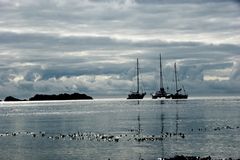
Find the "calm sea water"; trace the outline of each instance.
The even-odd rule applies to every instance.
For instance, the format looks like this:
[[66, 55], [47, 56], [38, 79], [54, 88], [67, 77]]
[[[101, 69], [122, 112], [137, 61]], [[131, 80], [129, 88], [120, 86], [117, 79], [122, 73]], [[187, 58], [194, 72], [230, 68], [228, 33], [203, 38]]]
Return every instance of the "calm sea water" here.
[[[240, 97], [232, 97], [230, 98], [194, 98], [186, 100], [142, 100], [138, 101], [134, 100], [113, 99], [107, 100], [77, 101], [39, 102], [32, 102], [0, 103], [0, 151], [1, 159], [13, 159], [36, 160], [49, 159], [53, 160], [72, 159], [155, 159], [177, 155], [210, 156], [214, 158], [240, 158]], [[119, 141], [98, 140], [93, 136], [100, 135], [112, 135], [119, 138]], [[160, 140], [148, 140], [139, 142], [134, 139], [137, 137], [158, 137], [164, 137]], [[67, 135], [75, 134], [86, 134], [85, 139], [73, 139]], [[66, 137], [61, 138], [61, 135], [66, 135]], [[91, 134], [93, 137], [86, 137]]]

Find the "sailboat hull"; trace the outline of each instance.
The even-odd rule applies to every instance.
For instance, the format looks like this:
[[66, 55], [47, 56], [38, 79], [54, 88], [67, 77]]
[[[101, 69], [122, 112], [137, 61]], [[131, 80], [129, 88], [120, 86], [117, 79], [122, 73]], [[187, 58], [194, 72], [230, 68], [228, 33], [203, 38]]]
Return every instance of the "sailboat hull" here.
[[178, 94], [174, 94], [176, 95], [171, 95], [171, 98], [174, 99], [187, 99], [188, 97], [188, 95]]
[[147, 93], [133, 93], [129, 94], [127, 99], [143, 99], [146, 94]]
[[170, 95], [152, 95], [152, 99], [163, 98], [161, 97], [168, 99], [172, 98], [171, 97]]

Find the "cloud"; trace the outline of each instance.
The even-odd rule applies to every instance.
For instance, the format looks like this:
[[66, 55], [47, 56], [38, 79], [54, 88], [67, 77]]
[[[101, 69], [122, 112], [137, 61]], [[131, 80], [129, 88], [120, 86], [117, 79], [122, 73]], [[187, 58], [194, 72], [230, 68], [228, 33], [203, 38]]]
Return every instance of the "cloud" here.
[[86, 92], [94, 96], [127, 95], [134, 84], [136, 58], [140, 58], [141, 73], [144, 86], [149, 93], [156, 90], [158, 82], [158, 55], [162, 53], [164, 72], [166, 81], [172, 81], [173, 63], [177, 61], [179, 76], [191, 94], [230, 94], [239, 92], [235, 86], [239, 84], [239, 74], [240, 24], [239, 1], [191, 1], [187, 0], [181, 1], [172, 0], [168, 1], [162, 0], [106, 0], [102, 1], [90, 0], [84, 0], [80, 3], [76, 0], [47, 1], [17, 0], [10, 1], [6, 0], [0, 0], [1, 15], [0, 20], [0, 97], [2, 98], [8, 95], [14, 95], [18, 97], [28, 97], [34, 93], [72, 92], [77, 91]]

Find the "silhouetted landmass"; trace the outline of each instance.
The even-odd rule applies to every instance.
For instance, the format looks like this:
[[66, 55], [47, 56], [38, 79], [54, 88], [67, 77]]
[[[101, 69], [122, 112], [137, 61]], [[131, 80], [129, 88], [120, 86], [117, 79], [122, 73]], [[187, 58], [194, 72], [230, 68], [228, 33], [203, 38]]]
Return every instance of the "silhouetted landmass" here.
[[[65, 94], [53, 95], [49, 95], [37, 94], [34, 96], [30, 98], [29, 97], [29, 101], [36, 101], [53, 100], [84, 100], [93, 99], [92, 97], [85, 94], [81, 94], [77, 93], [71, 94], [63, 93]], [[4, 101], [27, 101], [26, 99], [22, 100], [11, 96], [9, 96], [5, 98]]]
[[25, 101], [27, 100], [23, 100], [10, 96], [7, 97], [3, 100], [6, 101]]
[[[159, 158], [163, 160], [163, 159], [166, 160], [213, 160], [215, 159], [210, 156], [204, 157], [192, 156], [176, 155], [176, 156], [169, 158]], [[221, 158], [216, 160], [240, 160], [239, 158], [235, 159], [234, 159], [230, 157], [231, 158]]]
[[164, 158], [164, 160], [211, 160], [212, 158], [210, 156], [206, 157], [200, 157], [192, 156], [188, 156], [180, 155], [182, 156], [177, 155], [171, 158]]
[[93, 98], [85, 94], [81, 94], [77, 93], [71, 94], [63, 93], [65, 94], [53, 95], [49, 95], [37, 94], [29, 99], [29, 101], [38, 101], [53, 100], [82, 100], [93, 99]]

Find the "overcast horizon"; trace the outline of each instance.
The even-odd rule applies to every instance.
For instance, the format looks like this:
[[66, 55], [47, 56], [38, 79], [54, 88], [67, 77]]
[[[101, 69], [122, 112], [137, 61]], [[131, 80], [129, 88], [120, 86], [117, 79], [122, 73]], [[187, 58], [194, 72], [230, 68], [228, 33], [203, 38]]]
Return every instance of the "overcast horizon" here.
[[43, 0], [39, 1], [29, 0], [0, 0], [0, 57], [0, 100], [9, 95], [19, 98], [28, 98], [36, 94], [52, 94], [80, 92], [95, 97], [108, 97], [115, 96], [126, 97], [135, 84], [135, 76], [136, 58], [139, 58], [141, 70], [141, 83], [148, 95], [158, 89], [158, 78], [159, 54], [162, 53], [162, 58], [164, 77], [164, 86], [171, 89], [173, 77], [173, 63], [177, 62], [179, 78], [190, 96], [215, 95], [239, 95], [240, 91], [240, 0], [214, 0], [210, 2], [206, 0], [184, 0], [180, 1], [174, 0], [104, 0], [100, 1], [94, 0]]

